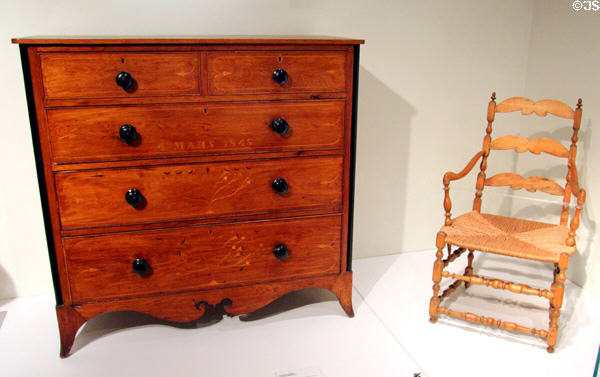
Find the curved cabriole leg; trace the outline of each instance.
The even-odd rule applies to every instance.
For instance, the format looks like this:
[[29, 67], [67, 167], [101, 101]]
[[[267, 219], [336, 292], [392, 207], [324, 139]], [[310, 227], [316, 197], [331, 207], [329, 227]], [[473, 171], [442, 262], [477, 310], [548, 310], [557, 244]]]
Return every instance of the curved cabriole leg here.
[[339, 276], [339, 277], [331, 288], [330, 290], [337, 296], [339, 302], [346, 314], [350, 317], [354, 317], [354, 313], [352, 303], [352, 272], [347, 272]]
[[79, 328], [86, 322], [86, 319], [84, 318], [71, 307], [60, 305], [62, 306], [56, 306], [56, 310], [58, 321], [61, 343], [60, 356], [64, 357], [68, 356]]
[[442, 276], [442, 271], [444, 267], [444, 263], [442, 259], [443, 255], [443, 249], [445, 244], [446, 234], [441, 231], [437, 233], [436, 242], [437, 251], [436, 254], [436, 260], [434, 263], [433, 270], [432, 279], [434, 283], [433, 288], [433, 295], [430, 301], [429, 310], [430, 322], [435, 323], [438, 317], [438, 308], [441, 300], [439, 296], [440, 285], [439, 284], [441, 280]]
[[558, 330], [558, 320], [560, 316], [560, 309], [563, 303], [564, 289], [564, 283], [566, 279], [565, 272], [568, 266], [568, 255], [562, 253], [554, 273], [554, 280], [551, 286], [551, 291], [554, 295], [550, 301], [550, 321], [547, 340], [548, 345], [547, 350], [550, 353], [554, 352], [554, 347], [556, 343]]

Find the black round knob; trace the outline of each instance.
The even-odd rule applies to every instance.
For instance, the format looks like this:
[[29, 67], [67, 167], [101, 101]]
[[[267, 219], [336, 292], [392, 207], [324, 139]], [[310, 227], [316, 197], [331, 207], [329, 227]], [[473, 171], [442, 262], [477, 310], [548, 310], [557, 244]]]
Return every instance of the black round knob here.
[[273, 252], [274, 256], [280, 260], [285, 260], [289, 255], [289, 251], [288, 247], [284, 244], [279, 244], [274, 248], [272, 252]]
[[125, 195], [125, 199], [127, 203], [134, 207], [138, 206], [142, 203], [143, 199], [143, 197], [141, 193], [138, 189], [133, 188], [129, 190], [128, 190]]
[[146, 259], [142, 258], [137, 258], [132, 262], [132, 267], [133, 271], [139, 275], [143, 275], [148, 273], [150, 269], [150, 267]]
[[125, 90], [126, 90], [130, 89], [134, 82], [134, 80], [130, 73], [126, 72], [119, 72], [116, 77], [116, 81], [117, 85], [121, 87]]
[[273, 72], [273, 80], [279, 84], [282, 85], [286, 83], [288, 79], [288, 73], [283, 69], [279, 69], [281, 68], [277, 69]]
[[279, 194], [283, 194], [287, 192], [289, 187], [288, 184], [284, 178], [276, 178], [272, 183], [272, 188], [275, 192]]
[[136, 139], [138, 135], [135, 127], [131, 125], [127, 124], [120, 126], [119, 133], [119, 137], [123, 140], [129, 144], [134, 142]]
[[286, 120], [282, 118], [278, 118], [278, 119], [273, 120], [271, 124], [271, 129], [275, 132], [282, 136], [286, 134], [289, 130], [289, 125]]

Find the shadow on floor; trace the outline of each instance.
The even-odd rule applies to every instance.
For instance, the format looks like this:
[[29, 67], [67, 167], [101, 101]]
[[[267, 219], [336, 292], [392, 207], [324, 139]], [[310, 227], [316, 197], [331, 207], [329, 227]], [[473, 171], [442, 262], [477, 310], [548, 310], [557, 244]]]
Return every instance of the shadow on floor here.
[[[451, 307], [460, 301], [463, 307], [468, 299], [470, 309], [476, 314], [486, 316], [490, 315], [488, 307], [493, 306], [506, 308], [513, 318], [517, 312], [521, 316], [535, 318], [537, 323], [540, 318], [545, 325], [537, 327], [547, 329], [547, 320], [549, 312], [549, 301], [541, 297], [512, 293], [487, 287], [477, 287], [477, 293], [472, 288], [466, 289], [461, 285], [455, 292], [443, 301], [443, 307]], [[547, 263], [512, 258], [489, 253], [476, 253], [473, 266], [475, 274], [489, 278], [499, 278], [507, 281], [520, 282], [524, 279], [526, 284], [539, 288], [549, 290], [552, 282], [552, 270]], [[570, 338], [574, 337], [581, 325], [576, 322], [581, 319], [573, 318], [582, 291], [578, 289], [568, 289], [572, 282], [567, 281], [565, 289], [565, 295], [559, 318], [559, 334], [556, 347], [567, 347], [571, 342]], [[502, 329], [493, 329], [483, 325], [475, 324], [468, 324], [464, 321], [446, 316], [441, 316], [443, 323], [473, 332], [481, 333], [490, 336], [497, 336], [513, 342], [527, 344], [546, 348], [546, 343], [539, 338], [521, 333], [515, 333]], [[455, 263], [462, 266], [464, 256], [461, 256]], [[445, 289], [450, 283], [452, 279], [447, 279], [441, 291]], [[502, 315], [491, 316], [506, 322]]]
[[[10, 276], [4, 267], [0, 264], [0, 297], [13, 298], [16, 296], [16, 292], [14, 284]], [[9, 302], [8, 300], [2, 299], [3, 303]]]
[[[169, 326], [181, 329], [196, 329], [210, 326], [221, 321], [223, 317], [215, 313], [211, 313], [194, 321], [182, 323], [163, 320], [144, 313], [129, 311], [119, 311], [121, 312], [106, 313], [95, 317], [86, 322], [77, 335], [71, 352], [73, 353], [90, 343], [106, 336], [133, 328], [163, 326]], [[335, 302], [335, 314], [346, 316], [342, 309], [338, 304], [336, 296], [328, 290], [319, 288], [310, 288], [302, 290], [291, 292], [279, 298], [257, 311], [238, 317], [240, 321], [251, 322], [274, 317], [286, 311], [286, 319], [295, 318], [292, 310], [312, 304], [327, 302]], [[319, 315], [330, 315], [333, 311], [325, 310]], [[3, 318], [0, 311], [0, 325]], [[325, 308], [320, 305], [319, 310]], [[301, 316], [307, 316], [304, 312]]]
[[[260, 320], [275, 316], [283, 312], [288, 312], [301, 307], [317, 303], [330, 301], [337, 303], [337, 298], [333, 293], [325, 289], [315, 288], [310, 288], [292, 292], [281, 297], [254, 312], [239, 317], [240, 321], [246, 322]], [[341, 315], [345, 315], [340, 306], [338, 309]]]
[[0, 328], [1, 328], [7, 314], [7, 311], [0, 311]]
[[107, 313], [92, 318], [84, 324], [77, 335], [74, 342], [71, 353], [73, 353], [90, 343], [106, 336], [133, 328], [143, 327], [166, 326], [170, 326], [182, 329], [190, 329], [206, 327], [218, 322], [222, 319], [217, 316], [209, 317], [203, 317], [196, 321], [182, 323], [166, 321], [149, 315], [144, 313], [129, 311], [121, 311], [117, 312]]

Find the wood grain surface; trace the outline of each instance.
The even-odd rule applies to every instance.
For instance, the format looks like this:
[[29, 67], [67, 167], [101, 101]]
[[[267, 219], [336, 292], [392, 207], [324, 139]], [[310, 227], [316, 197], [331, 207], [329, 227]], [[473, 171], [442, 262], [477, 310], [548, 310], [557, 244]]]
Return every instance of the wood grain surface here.
[[[61, 163], [88, 162], [140, 159], [146, 158], [281, 151], [300, 151], [344, 148], [344, 101], [308, 101], [190, 104], [69, 108], [52, 109], [47, 111], [54, 162]], [[125, 124], [134, 126], [138, 135], [135, 143], [129, 144], [119, 138], [119, 128]], [[283, 137], [271, 129], [271, 121], [281, 117], [288, 122], [290, 129]]]
[[[64, 243], [73, 301], [77, 303], [113, 298], [145, 295], [173, 291], [181, 291], [204, 288], [220, 288], [227, 286], [335, 273], [340, 273], [340, 255], [341, 216], [336, 216], [213, 225], [83, 237], [65, 238]], [[152, 272], [146, 276], [140, 276], [132, 270], [132, 262], [137, 258], [144, 258], [148, 263]], [[277, 259], [272, 251], [278, 244], [285, 244], [289, 250], [289, 256], [284, 260]]]
[[[200, 85], [199, 78], [199, 54], [192, 52], [144, 53], [125, 52], [115, 53], [72, 53], [47, 53], [41, 54], [41, 61], [45, 94], [47, 98], [90, 98], [113, 97], [128, 97], [193, 94], [198, 94]], [[127, 72], [131, 74], [135, 83], [131, 90], [126, 91], [116, 84], [116, 76], [121, 72]]]
[[[342, 156], [324, 157], [177, 165], [140, 168], [108, 169], [59, 173], [55, 175], [62, 228], [92, 227], [211, 217], [218, 217], [222, 215], [288, 211], [321, 208], [329, 210], [339, 209], [342, 201]], [[139, 189], [146, 201], [144, 208], [134, 208], [125, 201], [125, 193], [132, 188]], [[289, 191], [283, 195], [274, 192], [271, 186], [273, 179], [283, 177], [289, 185]]]
[[[214, 95], [219, 95], [253, 93], [286, 93], [316, 91], [344, 91], [346, 80], [346, 53], [342, 51], [238, 51], [234, 52], [209, 52], [207, 60], [208, 78], [208, 93]], [[286, 83], [281, 85], [273, 80], [273, 71], [279, 68], [283, 69], [288, 73], [289, 77]]]

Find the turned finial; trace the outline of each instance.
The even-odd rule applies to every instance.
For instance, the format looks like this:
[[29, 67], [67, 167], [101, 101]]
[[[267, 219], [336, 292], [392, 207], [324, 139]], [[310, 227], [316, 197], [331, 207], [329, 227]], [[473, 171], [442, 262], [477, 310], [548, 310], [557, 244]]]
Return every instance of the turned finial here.
[[491, 98], [492, 101], [495, 101], [496, 97], [496, 92], [493, 92]]
[[582, 107], [582, 100], [583, 99], [579, 98], [577, 104], [577, 109], [581, 109]]

